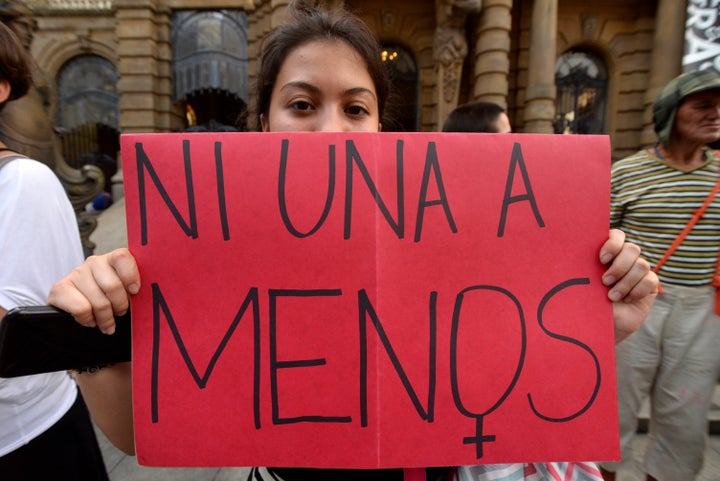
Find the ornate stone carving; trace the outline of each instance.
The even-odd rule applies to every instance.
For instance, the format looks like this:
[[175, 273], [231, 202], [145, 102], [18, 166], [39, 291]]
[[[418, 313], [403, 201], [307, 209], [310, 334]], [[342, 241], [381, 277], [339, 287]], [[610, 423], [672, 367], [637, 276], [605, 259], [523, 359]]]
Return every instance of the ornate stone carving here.
[[464, 30], [466, 16], [470, 13], [479, 12], [482, 6], [482, 0], [436, 0], [437, 25], [434, 38], [434, 54], [438, 67], [438, 77], [442, 94], [440, 100], [440, 119], [444, 118], [445, 111], [449, 112], [456, 106], [462, 72], [462, 67], [464, 60], [468, 53], [468, 48]]
[[112, 8], [112, 0], [26, 0], [30, 5], [39, 8], [47, 8], [67, 10], [107, 10]]
[[458, 88], [464, 59], [467, 55], [468, 51], [467, 44], [464, 35], [457, 29], [440, 26], [436, 30], [434, 40], [434, 45], [435, 59], [443, 68], [442, 84], [443, 100], [450, 103], [454, 98]]
[[395, 28], [395, 13], [390, 11], [385, 11], [382, 15], [382, 20], [383, 30], [390, 32]]
[[594, 38], [597, 29], [598, 19], [596, 15], [590, 14], [588, 15], [581, 15], [581, 22], [582, 26], [583, 34], [586, 38], [590, 39]]
[[[86, 256], [93, 252], [94, 245], [88, 238], [97, 225], [95, 217], [85, 211], [85, 205], [101, 192], [104, 181], [103, 172], [97, 167], [88, 165], [79, 170], [69, 166], [62, 157], [59, 140], [56, 135], [52, 122], [53, 115], [50, 98], [52, 92], [48, 81], [41, 69], [35, 64], [33, 75], [34, 85], [25, 97], [8, 103], [0, 114], [0, 140], [14, 150], [44, 163], [53, 169], [64, 187], [75, 210]], [[36, 27], [30, 10], [20, 2], [12, 0], [0, 2], [0, 20], [12, 29], [21, 39], [28, 50]]]

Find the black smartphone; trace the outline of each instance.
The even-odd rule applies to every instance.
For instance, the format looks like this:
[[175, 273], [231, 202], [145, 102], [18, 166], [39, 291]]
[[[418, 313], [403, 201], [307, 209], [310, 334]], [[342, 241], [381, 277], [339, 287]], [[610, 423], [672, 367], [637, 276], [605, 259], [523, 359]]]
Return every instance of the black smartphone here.
[[7, 312], [0, 322], [0, 377], [15, 377], [41, 373], [84, 368], [127, 361], [131, 360], [131, 336], [130, 313], [116, 318], [116, 332], [111, 335], [102, 334], [97, 328], [84, 327], [77, 323], [69, 313], [50, 306], [26, 306], [14, 308]]

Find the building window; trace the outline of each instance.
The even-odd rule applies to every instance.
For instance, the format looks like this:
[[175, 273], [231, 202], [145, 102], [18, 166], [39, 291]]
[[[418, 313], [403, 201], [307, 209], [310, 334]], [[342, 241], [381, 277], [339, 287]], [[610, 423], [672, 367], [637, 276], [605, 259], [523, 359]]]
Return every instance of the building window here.
[[386, 67], [392, 84], [390, 97], [387, 102], [385, 119], [382, 126], [382, 131], [417, 131], [419, 118], [418, 112], [419, 78], [416, 63], [411, 53], [401, 46], [390, 44], [383, 44], [381, 50], [381, 57]]
[[117, 169], [116, 159], [119, 148], [119, 116], [117, 83], [118, 77], [114, 64], [106, 59], [96, 55], [83, 55], [72, 58], [61, 67], [58, 77], [58, 105], [56, 121], [62, 143], [63, 157], [67, 164], [76, 168], [89, 164], [99, 166], [105, 175], [106, 190], [109, 190], [110, 179]]
[[584, 50], [570, 50], [562, 55], [557, 61], [555, 82], [557, 87], [556, 114], [554, 124], [554, 133], [591, 134], [600, 134], [605, 132], [605, 119], [607, 99], [607, 86], [608, 80], [607, 69], [603, 60], [592, 52]]
[[247, 15], [241, 10], [218, 10], [214, 11], [178, 11], [173, 14], [172, 25], [173, 83], [173, 99], [181, 105], [186, 114], [186, 129], [194, 131], [225, 131], [245, 128], [237, 122], [246, 111], [248, 92]]

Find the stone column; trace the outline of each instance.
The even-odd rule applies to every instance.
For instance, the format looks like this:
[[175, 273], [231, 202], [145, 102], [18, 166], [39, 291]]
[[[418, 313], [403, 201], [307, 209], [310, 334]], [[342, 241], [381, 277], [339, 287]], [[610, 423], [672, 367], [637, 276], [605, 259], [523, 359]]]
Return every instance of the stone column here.
[[475, 46], [474, 81], [473, 99], [493, 102], [507, 109], [510, 41], [512, 0], [485, 0], [480, 20], [480, 24], [476, 31], [477, 37]]
[[437, 24], [435, 33], [433, 50], [437, 69], [437, 115], [438, 125], [442, 125], [449, 114], [458, 104], [463, 62], [468, 53], [468, 48], [465, 36], [465, 22], [467, 14], [480, 11], [482, 4], [482, 0], [436, 0], [436, 10]]
[[533, 6], [528, 68], [528, 82], [526, 93], [524, 120], [525, 120], [523, 132], [544, 133], [553, 133], [553, 120], [555, 113], [556, 90], [555, 82], [556, 47], [558, 0], [535, 0]]
[[172, 101], [170, 33], [170, 9], [157, 5], [157, 0], [117, 0], [113, 3], [116, 9], [118, 49], [118, 58], [120, 127], [123, 133], [151, 132], [165, 132], [170, 130]]
[[685, 28], [686, 2], [675, 0], [660, 0], [658, 4], [653, 41], [650, 72], [644, 99], [643, 129], [641, 135], [641, 142], [644, 147], [648, 147], [654, 144], [657, 140], [652, 119], [652, 105], [656, 97], [664, 85], [681, 72]]

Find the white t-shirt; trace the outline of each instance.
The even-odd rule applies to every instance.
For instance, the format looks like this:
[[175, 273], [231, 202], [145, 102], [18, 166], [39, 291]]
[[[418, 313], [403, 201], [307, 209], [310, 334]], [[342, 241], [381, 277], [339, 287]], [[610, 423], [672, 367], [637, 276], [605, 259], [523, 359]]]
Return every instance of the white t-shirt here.
[[[55, 174], [44, 164], [30, 159], [20, 158], [9, 162], [0, 169], [0, 306], [6, 310], [23, 305], [44, 305], [51, 286], [84, 260], [75, 214], [64, 190]], [[77, 393], [75, 383], [66, 371], [14, 378], [0, 378], [0, 457], [27, 443], [57, 422], [69, 409], [75, 401]]]

